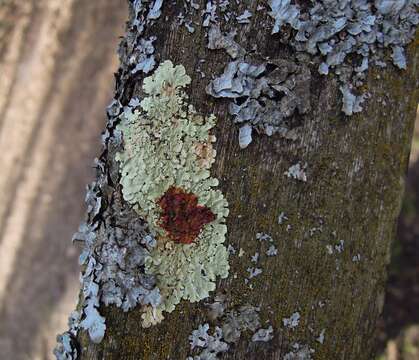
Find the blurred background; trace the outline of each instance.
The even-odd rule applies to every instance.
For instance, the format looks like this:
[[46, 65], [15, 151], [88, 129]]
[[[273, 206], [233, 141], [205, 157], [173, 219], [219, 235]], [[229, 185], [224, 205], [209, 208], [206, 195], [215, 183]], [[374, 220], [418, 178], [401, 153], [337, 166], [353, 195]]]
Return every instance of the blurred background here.
[[[84, 214], [84, 201], [85, 187], [94, 177], [92, 164], [100, 149], [100, 133], [104, 127], [105, 109], [113, 94], [113, 75], [118, 65], [116, 50], [124, 29], [127, 12], [126, 0], [0, 0], [0, 257], [0, 360], [51, 359], [56, 334], [66, 329], [67, 317], [76, 304], [79, 285], [78, 278], [77, 249], [71, 245], [70, 240]], [[380, 360], [419, 360], [419, 125], [415, 131], [404, 203], [394, 247], [384, 313], [377, 330]]]
[[124, 30], [128, 12], [125, 0], [0, 0], [0, 259], [0, 360], [51, 359], [56, 334], [66, 328], [67, 316], [75, 306], [78, 293], [78, 251], [71, 244], [71, 234], [77, 229], [85, 210], [84, 204], [85, 186], [94, 178], [93, 160], [100, 152], [100, 133], [104, 128], [106, 107], [112, 99], [115, 73], [118, 65], [116, 50]]

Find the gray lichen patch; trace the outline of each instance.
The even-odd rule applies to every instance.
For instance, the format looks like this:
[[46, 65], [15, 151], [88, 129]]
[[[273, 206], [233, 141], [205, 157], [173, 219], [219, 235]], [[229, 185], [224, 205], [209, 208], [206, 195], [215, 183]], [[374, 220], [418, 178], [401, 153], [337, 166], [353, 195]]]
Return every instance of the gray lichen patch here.
[[68, 322], [69, 330], [57, 336], [57, 345], [53, 352], [57, 360], [75, 360], [79, 357], [79, 352], [78, 345], [76, 339], [77, 334], [80, 324], [80, 312], [74, 311], [70, 314]]
[[191, 347], [191, 351], [192, 350], [200, 348], [200, 353], [192, 357], [188, 357], [187, 360], [206, 360], [217, 359], [219, 355], [227, 351], [228, 351], [229, 346], [223, 339], [223, 332], [221, 328], [217, 327], [216, 326], [213, 335], [208, 335], [209, 326], [207, 323], [203, 325], [199, 325], [198, 329], [193, 331], [189, 338]]
[[140, 40], [133, 53], [130, 58], [130, 62], [135, 65], [132, 71], [134, 74], [140, 71], [146, 74], [153, 70], [155, 66], [154, 49], [153, 43], [157, 37], [153, 36], [148, 39], [149, 40], [144, 39], [140, 39]]
[[307, 344], [303, 344], [295, 343], [292, 346], [292, 350], [285, 355], [283, 359], [286, 360], [311, 360], [313, 359], [312, 355], [315, 353], [314, 349], [310, 348]]
[[348, 85], [344, 85], [339, 88], [343, 96], [342, 101], [342, 110], [345, 114], [349, 116], [355, 113], [361, 112], [362, 110], [361, 104], [364, 102], [366, 97], [365, 94], [358, 96], [354, 95], [351, 91]]
[[247, 9], [245, 9], [243, 13], [240, 15], [236, 16], [236, 19], [239, 24], [249, 24], [251, 22], [250, 18], [252, 17], [252, 13]]
[[248, 125], [250, 124], [246, 124], [239, 128], [239, 144], [240, 148], [244, 149], [245, 148], [252, 142], [252, 126]]
[[292, 329], [296, 328], [299, 324], [300, 318], [301, 317], [299, 313], [298, 312], [294, 312], [289, 318], [283, 318], [282, 321], [284, 326], [288, 328]]
[[277, 133], [287, 138], [295, 139], [295, 135], [292, 131], [288, 120], [296, 113], [302, 115], [307, 113], [310, 109], [310, 84], [311, 76], [309, 68], [303, 65], [299, 65], [291, 61], [277, 59], [266, 62], [247, 62], [243, 60], [238, 60], [228, 63], [222, 75], [211, 81], [206, 90], [209, 95], [218, 98], [230, 98], [229, 112], [235, 123], [241, 124], [239, 136], [240, 148], [246, 148], [252, 140], [252, 127], [270, 136]]
[[257, 233], [256, 234], [256, 239], [260, 241], [261, 242], [268, 242], [272, 243], [273, 242], [273, 238], [268, 234], [260, 232], [259, 232]]
[[307, 181], [307, 176], [305, 170], [307, 166], [307, 164], [302, 165], [299, 163], [295, 163], [297, 164], [292, 165], [285, 173], [286, 176], [300, 181], [305, 182]]
[[[131, 108], [139, 105], [134, 101], [124, 108], [116, 97], [107, 110], [108, 120], [106, 128], [102, 136], [103, 152], [99, 159], [95, 159], [95, 166], [97, 170], [97, 179], [88, 187], [85, 200], [87, 207], [86, 219], [72, 239], [82, 244], [82, 251], [79, 261], [82, 266], [81, 280], [82, 284], [82, 294], [77, 312], [72, 313], [69, 319], [69, 330], [58, 337], [58, 343], [54, 353], [57, 359], [77, 359], [81, 350], [77, 341], [78, 332], [82, 329], [87, 331], [92, 342], [99, 343], [104, 336], [106, 328], [105, 319], [99, 312], [100, 304], [112, 304], [127, 311], [138, 305], [156, 307], [161, 298], [153, 276], [145, 273], [145, 261], [150, 251], [156, 244], [146, 225], [133, 210], [117, 198], [119, 193], [113, 188], [118, 179], [117, 166], [113, 163], [113, 159], [107, 158], [108, 152], [120, 148], [122, 141], [122, 134], [114, 128], [121, 112], [131, 113]], [[149, 1], [136, 0], [129, 3], [131, 18], [124, 44], [119, 50], [124, 67], [129, 70], [129, 74], [150, 72], [155, 66], [153, 43], [156, 37], [143, 38], [144, 26], [155, 21], [160, 16], [163, 0]]]
[[[87, 330], [92, 341], [98, 343], [103, 339], [106, 328], [105, 319], [100, 315], [98, 309], [101, 302], [107, 305], [114, 305], [127, 311], [140, 304], [155, 308], [161, 301], [160, 293], [153, 276], [145, 273], [145, 263], [150, 251], [156, 244], [154, 240], [148, 231], [147, 226], [132, 210], [115, 203], [113, 210], [105, 209], [103, 223], [82, 223], [78, 231], [73, 237], [73, 241], [82, 242], [82, 251], [79, 262], [84, 267], [81, 275], [83, 299], [81, 317], [77, 327], [73, 326], [75, 334], [78, 328]], [[102, 210], [98, 204], [102, 204], [102, 199], [96, 182], [87, 191], [86, 201], [88, 205], [88, 214], [94, 216]], [[119, 214], [116, 217], [112, 216], [115, 210]]]
[[252, 337], [252, 341], [255, 342], [267, 342], [273, 339], [273, 328], [274, 327], [270, 326], [269, 327], [265, 329], [263, 328], [259, 329]]
[[266, 252], [266, 255], [272, 257], [272, 256], [276, 256], [278, 254], [278, 250], [277, 249], [274, 245], [270, 245], [270, 246]]
[[229, 55], [233, 59], [237, 59], [235, 58], [241, 57], [245, 54], [245, 50], [233, 40], [236, 34], [235, 30], [227, 34], [223, 34], [220, 29], [219, 25], [212, 25], [208, 33], [208, 48], [213, 50], [220, 49], [224, 49]]
[[280, 225], [284, 223], [284, 222], [288, 220], [288, 218], [285, 213], [286, 212], [281, 212], [278, 217], [278, 224]]
[[[272, 33], [280, 32], [283, 26], [289, 25], [296, 31], [289, 44], [298, 52], [304, 52], [320, 58], [319, 73], [326, 76], [331, 70], [337, 74], [342, 84], [341, 90], [343, 97], [343, 112], [348, 115], [361, 111], [360, 103], [365, 99], [361, 96], [357, 96], [348, 91], [351, 86], [358, 87], [363, 84], [369, 65], [385, 66], [387, 56], [384, 50], [389, 47], [392, 51], [391, 56], [394, 65], [401, 69], [406, 69], [406, 60], [403, 48], [413, 39], [416, 27], [419, 22], [419, 17], [416, 0], [389, 1], [385, 0], [367, 1], [368, 0], [319, 1], [307, 8], [303, 9], [296, 4], [288, 0], [270, 0], [269, 4], [272, 10], [270, 14], [275, 21]], [[354, 61], [357, 65], [353, 66]]]
[[225, 340], [230, 343], [236, 343], [240, 338], [242, 332], [247, 331], [255, 332], [260, 328], [260, 324], [259, 309], [249, 305], [244, 305], [235, 310], [230, 310], [223, 319], [221, 328], [222, 327], [224, 335]]
[[294, 29], [298, 29], [299, 25], [299, 20], [300, 10], [298, 6], [294, 4], [291, 4], [290, 0], [269, 0], [268, 3], [271, 9], [269, 15], [276, 20], [272, 30], [272, 34], [278, 33], [283, 25], [287, 24], [291, 25]]
[[263, 272], [261, 268], [258, 268], [250, 267], [246, 269], [248, 270], [246, 271], [250, 274], [249, 275], [248, 279], [251, 279], [258, 276]]
[[[216, 6], [207, 4], [207, 10], [211, 9], [213, 16], [207, 22], [208, 27], [212, 23], [209, 33], [209, 49], [225, 49], [234, 61], [227, 63], [223, 73], [211, 81], [207, 88], [207, 93], [216, 98], [231, 98], [229, 112], [235, 122], [241, 125], [239, 139], [241, 148], [247, 147], [252, 139], [252, 133], [244, 124], [250, 126], [263, 134], [272, 135], [276, 133], [295, 140], [292, 123], [297, 118], [304, 123], [300, 117], [310, 111], [310, 83], [316, 79], [310, 71], [314, 66], [322, 77], [332, 73], [338, 77], [342, 96], [342, 111], [345, 115], [350, 116], [363, 110], [361, 105], [368, 96], [361, 88], [365, 81], [369, 65], [386, 66], [386, 59], [391, 58], [394, 65], [401, 69], [406, 69], [407, 63], [404, 52], [405, 47], [413, 38], [419, 19], [417, 0], [405, 0], [395, 1], [379, 0], [371, 1], [363, 0], [323, 1], [313, 2], [300, 7], [299, 2], [290, 0], [269, 0], [269, 16], [275, 21], [272, 25], [272, 37], [268, 40], [275, 42], [277, 37], [294, 52], [294, 56], [286, 55], [279, 65], [273, 60], [258, 53], [257, 46], [251, 51], [243, 53], [243, 47], [234, 40], [234, 33], [223, 34], [217, 21]], [[245, 12], [238, 18], [246, 23], [250, 17], [250, 12]], [[256, 11], [267, 11], [262, 5]], [[288, 35], [282, 38], [286, 26]], [[255, 52], [260, 58], [255, 61]]]
[[267, 342], [273, 339], [274, 328], [270, 325], [266, 328], [261, 327], [259, 312], [259, 308], [249, 305], [245, 305], [226, 311], [225, 297], [218, 295], [218, 299], [212, 304], [208, 305], [212, 312], [214, 308], [223, 308], [221, 312], [217, 311], [217, 316], [211, 316], [213, 322], [218, 323], [212, 336], [208, 332], [211, 327], [207, 323], [199, 326], [196, 330], [193, 330], [191, 336], [189, 337], [191, 348], [194, 352], [200, 351], [198, 354], [187, 358], [191, 360], [195, 360], [218, 359], [218, 355], [228, 351], [232, 345], [238, 343], [243, 333], [248, 332], [252, 333], [251, 341], [258, 342]]
[[270, 14], [275, 20], [273, 33], [280, 31], [281, 27], [288, 24], [296, 31], [292, 44], [297, 51], [303, 51], [313, 55], [320, 54], [327, 65], [337, 69], [346, 62], [349, 62], [349, 55], [354, 54], [359, 55], [360, 63], [365, 62], [361, 72], [365, 71], [368, 67], [368, 60], [375, 62], [384, 60], [383, 49], [390, 46], [397, 55], [392, 57], [394, 64], [403, 69], [404, 61], [403, 47], [413, 39], [415, 28], [419, 21], [419, 16], [416, 9], [417, 1], [413, 0], [401, 0], [397, 1], [377, 0], [373, 2], [365, 0], [347, 0], [336, 2], [323, 0], [306, 9], [302, 9], [296, 4], [288, 0], [272, 0], [268, 2], [272, 10]]
[[205, 9], [202, 11], [203, 17], [202, 27], [207, 27], [212, 23], [216, 23], [217, 19], [217, 13], [216, 15], [217, 9], [217, 5], [215, 1], [208, 0], [206, 3]]
[[322, 329], [319, 335], [316, 339], [316, 341], [320, 343], [321, 344], [323, 344], [325, 340], [325, 335], [326, 329]]

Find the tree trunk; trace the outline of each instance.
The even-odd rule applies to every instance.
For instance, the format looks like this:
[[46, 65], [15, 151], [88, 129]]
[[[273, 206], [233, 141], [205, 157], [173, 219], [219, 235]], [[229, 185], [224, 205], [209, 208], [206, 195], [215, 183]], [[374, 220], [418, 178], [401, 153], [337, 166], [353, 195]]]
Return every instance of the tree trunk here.
[[[265, 342], [251, 341], [252, 332], [247, 331], [221, 355], [226, 359], [310, 359], [371, 359], [373, 355], [375, 325], [383, 305], [386, 269], [403, 191], [418, 95], [416, 86], [418, 53], [413, 44], [407, 48], [408, 66], [404, 73], [391, 66], [384, 69], [370, 68], [363, 89], [371, 93], [361, 113], [347, 118], [341, 111], [340, 83], [335, 75], [321, 76], [317, 74], [317, 68], [308, 63], [310, 71], [310, 111], [293, 117], [294, 140], [278, 136], [255, 135], [250, 145], [244, 149], [239, 149], [238, 129], [228, 113], [228, 100], [210, 97], [205, 90], [211, 79], [220, 75], [229, 61], [224, 50], [208, 50], [207, 28], [202, 25], [201, 9], [187, 14], [193, 21], [194, 32], [190, 33], [177, 17], [183, 8], [182, 2], [165, 2], [159, 20], [146, 22], [143, 39], [156, 35], [155, 52], [157, 64], [169, 59], [176, 65], [182, 64], [193, 81], [187, 90], [191, 102], [200, 114], [215, 114], [218, 120], [213, 132], [217, 139], [214, 144], [217, 155], [210, 174], [221, 181], [219, 187], [229, 203], [227, 243], [237, 250], [230, 258], [229, 276], [225, 279], [217, 278], [216, 289], [208, 299], [194, 303], [183, 301], [160, 323], [148, 328], [142, 328], [141, 307], [125, 312], [114, 306], [101, 305], [100, 312], [106, 319], [106, 335], [99, 344], [94, 344], [83, 330], [78, 336], [82, 359], [182, 359], [198, 354], [190, 347], [189, 336], [200, 324], [222, 327], [222, 320], [209, 318], [207, 305], [215, 294], [224, 294], [226, 312], [248, 305], [260, 307], [259, 314], [262, 328], [273, 327], [273, 339]], [[236, 42], [249, 52], [257, 48], [255, 56], [274, 61], [294, 59], [295, 55], [291, 47], [271, 34], [272, 21], [262, 0], [240, 5], [230, 4], [230, 10], [239, 15], [247, 8], [253, 14], [249, 24], [233, 25], [220, 16], [218, 20], [224, 33], [237, 28]], [[133, 14], [132, 10], [128, 33], [120, 47], [121, 66], [117, 74], [116, 99], [126, 106], [134, 95], [141, 94], [142, 79], [148, 75], [134, 74], [130, 64]], [[107, 200], [97, 217], [118, 217], [117, 208], [126, 204], [122, 197], [114, 149], [108, 140], [100, 160], [105, 164], [99, 174], [105, 173], [109, 184], [102, 187], [102, 197]], [[275, 256], [266, 256], [267, 243], [256, 239], [257, 233], [270, 234], [279, 253]], [[293, 179], [284, 174], [296, 163], [306, 164], [306, 178]], [[261, 268], [262, 273], [249, 280], [248, 268]], [[261, 254], [256, 266], [250, 259], [256, 252]], [[115, 126], [111, 118], [107, 126], [112, 137]], [[259, 5], [264, 5], [265, 10], [256, 11]], [[207, 75], [203, 78], [197, 68]]]

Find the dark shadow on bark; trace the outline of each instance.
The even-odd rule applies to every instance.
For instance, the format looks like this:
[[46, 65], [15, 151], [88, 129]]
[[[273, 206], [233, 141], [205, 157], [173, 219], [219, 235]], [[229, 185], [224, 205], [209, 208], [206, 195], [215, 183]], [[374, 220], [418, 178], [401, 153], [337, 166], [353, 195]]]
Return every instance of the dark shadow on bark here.
[[379, 350], [383, 350], [387, 340], [396, 338], [401, 332], [410, 325], [419, 324], [419, 213], [419, 159], [414, 164], [410, 166], [406, 183], [406, 187], [402, 211], [398, 223], [397, 236], [393, 243], [392, 258], [389, 268], [389, 276], [387, 286], [385, 303], [382, 316], [378, 328], [378, 341]]

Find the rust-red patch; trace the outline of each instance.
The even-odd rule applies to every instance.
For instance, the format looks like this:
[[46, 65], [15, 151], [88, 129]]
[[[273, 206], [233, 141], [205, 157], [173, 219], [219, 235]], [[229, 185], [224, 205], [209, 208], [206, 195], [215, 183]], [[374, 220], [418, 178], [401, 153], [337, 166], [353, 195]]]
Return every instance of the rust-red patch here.
[[214, 221], [216, 217], [209, 208], [198, 204], [198, 199], [196, 195], [192, 193], [186, 193], [183, 189], [172, 186], [166, 192], [157, 202], [163, 210], [160, 219], [160, 226], [166, 230], [169, 238], [175, 242], [186, 244], [191, 244], [199, 234], [204, 225]]

